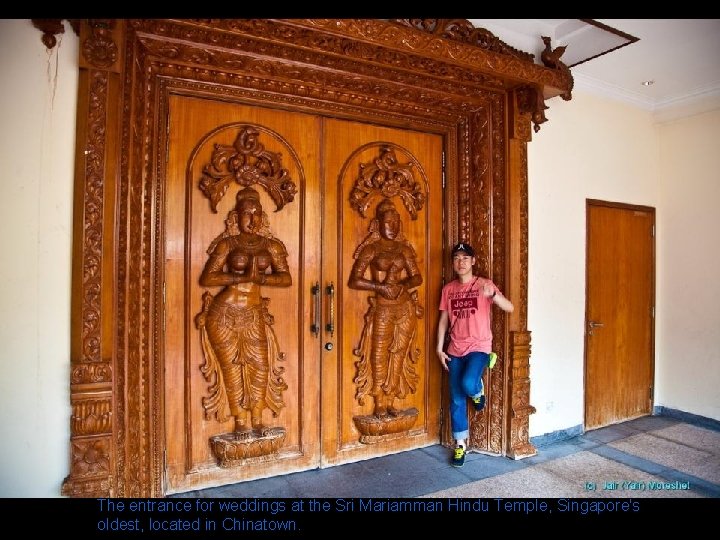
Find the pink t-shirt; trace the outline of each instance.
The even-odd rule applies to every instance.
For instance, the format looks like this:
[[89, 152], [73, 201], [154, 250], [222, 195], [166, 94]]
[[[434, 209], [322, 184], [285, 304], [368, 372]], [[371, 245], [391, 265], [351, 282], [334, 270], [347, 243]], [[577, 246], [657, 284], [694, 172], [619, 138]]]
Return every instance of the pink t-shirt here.
[[492, 351], [492, 335], [490, 323], [490, 318], [492, 299], [483, 295], [483, 285], [487, 284], [499, 293], [498, 287], [490, 280], [482, 277], [473, 278], [465, 285], [456, 279], [443, 286], [439, 310], [448, 312], [448, 329], [452, 328], [451, 335], [451, 341], [447, 351], [449, 355], [459, 357], [474, 351], [489, 353]]

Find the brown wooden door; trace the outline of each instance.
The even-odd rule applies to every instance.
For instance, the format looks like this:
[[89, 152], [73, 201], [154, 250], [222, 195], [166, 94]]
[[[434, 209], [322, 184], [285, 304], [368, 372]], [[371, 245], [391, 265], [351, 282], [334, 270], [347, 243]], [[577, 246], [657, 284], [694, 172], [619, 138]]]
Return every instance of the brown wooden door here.
[[593, 429], [650, 414], [652, 410], [652, 392], [654, 365], [654, 211], [652, 208], [606, 203], [599, 201], [587, 201], [587, 278], [585, 398], [585, 429]]
[[[336, 331], [332, 336], [324, 326], [322, 342], [332, 344], [332, 350], [322, 347], [322, 420], [323, 464], [337, 464], [427, 445], [439, 441], [440, 384], [441, 374], [433, 351], [437, 320], [442, 258], [442, 140], [439, 136], [339, 120], [328, 120], [324, 122], [324, 155], [323, 168], [325, 200], [323, 211], [323, 286], [334, 283], [337, 291], [335, 302]], [[387, 302], [376, 292], [348, 287], [353, 268], [363, 257], [362, 250], [371, 251], [374, 237], [379, 236], [376, 208], [383, 202], [396, 210], [400, 221], [399, 236], [407, 257], [413, 258], [422, 281], [412, 292], [417, 296], [404, 302]], [[373, 397], [372, 384], [394, 386], [386, 391], [399, 396], [387, 406], [399, 412], [380, 421], [373, 417], [379, 397]], [[400, 371], [395, 382], [379, 381], [372, 363], [390, 349], [395, 350], [391, 363]], [[370, 279], [375, 262], [370, 262], [362, 277]], [[383, 372], [381, 377], [389, 379], [392, 374]], [[394, 256], [399, 257], [397, 249], [393, 249]], [[385, 368], [392, 373], [393, 365]]]
[[[431, 353], [439, 292], [439, 264], [442, 248], [441, 137], [405, 130], [377, 127], [308, 114], [235, 104], [212, 99], [177, 95], [170, 97], [164, 216], [165, 252], [164, 426], [166, 494], [342, 463], [439, 442], [440, 374]], [[412, 363], [414, 387], [393, 404], [400, 410], [418, 410], [413, 423], [401, 431], [364, 436], [358, 430], [358, 418], [372, 411], [372, 398], [360, 405], [357, 398], [359, 356], [355, 355], [363, 332], [369, 292], [347, 288], [356, 249], [367, 238], [376, 203], [389, 195], [396, 202], [404, 237], [415, 252], [422, 283], [415, 288], [418, 306], [426, 311], [417, 321], [412, 336], [417, 352]], [[248, 295], [225, 292], [237, 286], [209, 285], [203, 279], [214, 257], [238, 230], [236, 194], [249, 184], [255, 191], [266, 216], [262, 242], [283, 247], [291, 283], [274, 287], [271, 278], [256, 287], [236, 285]], [[352, 207], [351, 197], [360, 169], [372, 166], [388, 147], [411, 172], [410, 177], [423, 194], [415, 220], [408, 214], [396, 186], [384, 185], [384, 196], [373, 197], [365, 217]], [[240, 350], [235, 343], [256, 321], [242, 303], [228, 307], [224, 298], [253, 298], [265, 298], [264, 308], [259, 307], [264, 337], [252, 343], [262, 355]], [[261, 414], [234, 414], [222, 406], [231, 399], [228, 384], [233, 377], [243, 380], [238, 396], [267, 392]], [[259, 355], [272, 362], [264, 376], [270, 382], [257, 387], [257, 371], [246, 371]], [[215, 335], [207, 321], [214, 317]], [[261, 420], [262, 429], [250, 429]], [[230, 269], [230, 254], [223, 268]]]

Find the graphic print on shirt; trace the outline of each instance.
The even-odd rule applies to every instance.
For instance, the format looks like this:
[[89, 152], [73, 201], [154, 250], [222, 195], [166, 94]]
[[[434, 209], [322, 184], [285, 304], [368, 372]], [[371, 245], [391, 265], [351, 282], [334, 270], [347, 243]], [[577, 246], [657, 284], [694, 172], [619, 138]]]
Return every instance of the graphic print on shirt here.
[[480, 292], [479, 290], [472, 290], [468, 291], [462, 291], [454, 293], [450, 293], [448, 297], [450, 308], [453, 318], [458, 319], [465, 319], [470, 317], [478, 310], [478, 300]]

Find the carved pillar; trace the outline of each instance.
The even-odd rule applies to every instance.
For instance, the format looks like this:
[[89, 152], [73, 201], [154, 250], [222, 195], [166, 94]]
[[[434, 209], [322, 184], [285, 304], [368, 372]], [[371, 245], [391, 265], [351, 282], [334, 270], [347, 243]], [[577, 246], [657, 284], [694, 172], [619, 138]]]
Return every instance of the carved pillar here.
[[511, 340], [510, 349], [512, 363], [509, 376], [510, 410], [507, 416], [508, 423], [507, 456], [513, 459], [520, 459], [537, 455], [537, 450], [529, 441], [529, 416], [537, 411], [529, 402], [530, 394], [530, 376], [529, 372], [530, 344], [530, 331], [513, 331], [510, 336]]
[[508, 289], [512, 299], [517, 302], [515, 311], [510, 315], [508, 323], [509, 335], [510, 363], [508, 375], [509, 410], [507, 416], [506, 456], [518, 459], [535, 455], [537, 451], [529, 441], [529, 416], [535, 412], [535, 408], [529, 404], [530, 392], [529, 359], [531, 335], [527, 329], [528, 237], [528, 185], [527, 144], [531, 139], [530, 122], [545, 121], [541, 114], [544, 106], [537, 108], [537, 98], [536, 90], [526, 88], [510, 94], [510, 107], [509, 172], [506, 213], [506, 220], [508, 235]]
[[75, 242], [73, 249], [72, 317], [82, 323], [73, 325], [71, 339], [71, 365], [70, 396], [72, 408], [70, 451], [70, 471], [62, 486], [62, 495], [89, 497], [114, 496], [116, 492], [114, 471], [117, 463], [113, 434], [117, 422], [113, 390], [117, 368], [114, 363], [111, 334], [114, 330], [112, 282], [115, 257], [113, 253], [114, 192], [117, 170], [118, 115], [117, 106], [120, 78], [119, 26], [112, 20], [84, 20], [80, 27], [80, 68], [76, 147], [74, 218]]

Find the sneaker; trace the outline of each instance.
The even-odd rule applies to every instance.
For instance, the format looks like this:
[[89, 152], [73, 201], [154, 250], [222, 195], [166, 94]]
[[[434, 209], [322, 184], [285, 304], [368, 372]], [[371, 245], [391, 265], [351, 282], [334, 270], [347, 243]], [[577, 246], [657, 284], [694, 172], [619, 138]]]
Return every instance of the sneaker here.
[[485, 400], [486, 402], [484, 391], [484, 384], [481, 378], [480, 383], [481, 388], [480, 391], [480, 395], [471, 399], [471, 400], [476, 411], [482, 411], [485, 406]]
[[489, 361], [488, 368], [491, 369], [493, 368], [497, 360], [497, 355], [495, 352], [491, 352], [490, 354], [489, 352]]
[[464, 465], [466, 452], [464, 447], [459, 446], [455, 448], [454, 453], [452, 460], [452, 466], [457, 467], [461, 467]]

